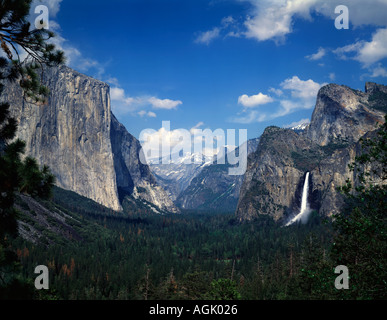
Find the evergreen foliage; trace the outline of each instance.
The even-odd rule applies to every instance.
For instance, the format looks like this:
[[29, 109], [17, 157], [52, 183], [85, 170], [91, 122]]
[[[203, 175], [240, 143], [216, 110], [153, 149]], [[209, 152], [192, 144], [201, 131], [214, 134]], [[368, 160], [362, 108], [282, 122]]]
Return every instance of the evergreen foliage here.
[[[17, 235], [17, 213], [14, 206], [16, 192], [20, 192], [44, 198], [50, 196], [51, 188], [54, 182], [54, 177], [46, 165], [41, 171], [35, 159], [28, 157], [23, 161], [22, 157], [26, 143], [18, 139], [14, 140], [17, 128], [17, 121], [10, 114], [8, 102], [0, 102], [0, 109], [0, 298], [13, 298], [17, 292], [20, 297], [31, 296], [29, 285], [20, 281], [16, 273], [18, 264], [16, 263], [15, 253], [8, 250], [9, 239]], [[54, 34], [44, 29], [31, 29], [27, 18], [30, 10], [31, 0], [1, 0], [0, 5], [0, 35], [1, 49], [7, 57], [0, 57], [0, 96], [4, 89], [4, 85], [12, 81], [18, 81], [25, 94], [25, 98], [35, 103], [42, 102], [47, 94], [47, 89], [42, 85], [35, 70], [39, 69], [43, 70], [43, 64], [57, 64], [63, 62], [63, 52], [55, 50], [55, 46], [47, 42]], [[26, 58], [22, 61], [20, 57], [22, 53], [27, 53]]]

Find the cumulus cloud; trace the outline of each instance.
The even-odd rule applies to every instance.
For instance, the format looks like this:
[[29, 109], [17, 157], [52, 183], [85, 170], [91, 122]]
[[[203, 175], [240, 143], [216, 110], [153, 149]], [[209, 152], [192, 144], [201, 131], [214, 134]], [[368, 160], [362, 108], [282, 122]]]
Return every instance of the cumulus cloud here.
[[[194, 139], [192, 139], [190, 131], [183, 129], [171, 129], [168, 121], [167, 123], [163, 122], [163, 127], [158, 130], [148, 129], [141, 132], [140, 137], [140, 141], [145, 152], [145, 157], [147, 160], [147, 162], [153, 162], [158, 160], [161, 156], [164, 158], [169, 158], [172, 154], [179, 153], [179, 151], [183, 151], [183, 153], [190, 153], [194, 150], [193, 143], [195, 143]], [[191, 128], [191, 132], [192, 130], [195, 128]]]
[[151, 111], [147, 111], [143, 110], [144, 107], [149, 106], [155, 109], [162, 109], [169, 110], [176, 109], [178, 105], [182, 104], [182, 101], [178, 100], [177, 101], [168, 99], [159, 99], [155, 97], [150, 97], [142, 96], [134, 97], [128, 96], [125, 92], [125, 90], [119, 87], [112, 87], [110, 90], [110, 94], [111, 98], [113, 111], [119, 114], [132, 113], [140, 108], [143, 108], [136, 114], [142, 117], [144, 116], [151, 117], [156, 117], [155, 113]]
[[366, 67], [387, 57], [387, 28], [385, 29], [379, 29], [374, 33], [370, 42], [363, 42], [359, 48], [355, 60], [359, 61]]
[[124, 90], [122, 88], [114, 87], [110, 89], [111, 100], [114, 101], [118, 101], [123, 103], [127, 105], [129, 105], [135, 102], [136, 99], [131, 97], [127, 97]]
[[[338, 17], [334, 10], [338, 4], [347, 6], [350, 13], [350, 20], [351, 28], [357, 28], [363, 26], [375, 26], [379, 28], [374, 32], [370, 41], [362, 39], [355, 42], [336, 49], [331, 51], [340, 59], [358, 61], [363, 67], [368, 69], [371, 77], [386, 77], [386, 68], [376, 64], [387, 58], [387, 21], [386, 17], [387, 7], [387, 1], [383, 0], [378, 0], [370, 2], [361, 0], [343, 0], [339, 3], [335, 1], [311, 0], [245, 0], [253, 6], [248, 17], [247, 17], [244, 23], [246, 30], [243, 34], [245, 37], [254, 39], [258, 41], [264, 41], [271, 40], [279, 44], [285, 42], [287, 35], [293, 32], [293, 25], [295, 20], [300, 18], [312, 21], [312, 13], [324, 16], [332, 21]], [[323, 58], [332, 49], [328, 49], [320, 47], [317, 52], [305, 57], [312, 61], [317, 61]], [[330, 80], [334, 81], [334, 75], [330, 74]], [[325, 64], [319, 63], [320, 67]]]
[[152, 97], [148, 99], [149, 103], [156, 109], [168, 109], [166, 110], [176, 109], [177, 107], [178, 106], [182, 104], [182, 101], [178, 100], [163, 99], [159, 99], [155, 97]]
[[137, 113], [140, 117], [148, 116], [146, 117], [154, 118], [158, 116], [154, 113], [155, 112], [142, 110]]
[[135, 111], [140, 104], [141, 106], [141, 99], [139, 98], [131, 97], [126, 94], [124, 89], [123, 89], [119, 87], [114, 87], [110, 88], [110, 95], [112, 108], [113, 112], [117, 114], [118, 116], [121, 115]]
[[238, 99], [238, 103], [242, 105], [247, 108], [256, 107], [256, 106], [265, 104], [275, 101], [270, 96], [260, 93], [259, 93], [256, 95], [249, 96], [245, 94], [240, 96]]
[[[284, 80], [279, 85], [281, 89], [274, 88], [270, 88], [269, 91], [278, 93], [279, 99], [275, 100], [272, 98], [261, 93], [255, 96], [249, 97], [240, 96], [238, 100], [243, 101], [246, 105], [240, 102], [245, 108], [236, 116], [229, 119], [231, 122], [245, 124], [267, 121], [290, 114], [301, 109], [309, 109], [314, 107], [317, 95], [319, 90], [325, 83], [321, 84], [316, 82], [311, 79], [305, 80], [300, 79], [297, 75]], [[259, 111], [250, 107], [258, 105], [260, 103], [277, 102], [277, 108], [273, 109], [272, 107], [270, 111], [265, 110]]]
[[338, 48], [332, 51], [338, 56], [339, 59], [347, 60], [350, 59], [355, 60], [361, 63], [364, 68], [368, 68], [378, 62], [386, 58], [387, 58], [387, 28], [383, 29], [377, 29], [373, 35], [371, 41], [360, 40], [354, 43]]
[[323, 57], [324, 57], [326, 53], [326, 49], [325, 49], [321, 47], [320, 47], [316, 53], [314, 54], [308, 55], [305, 57], [309, 60], [314, 61], [319, 60]]
[[[340, 4], [348, 7], [350, 14], [350, 22], [353, 27], [368, 25], [383, 27], [387, 27], [387, 20], [384, 15], [387, 10], [387, 1], [383, 0], [377, 0], [372, 2], [361, 0], [342, 0], [339, 2], [335, 1], [317, 0], [239, 0], [250, 3], [251, 6], [248, 14], [241, 23], [227, 17], [223, 19], [221, 25], [202, 33], [197, 37], [196, 41], [207, 44], [220, 36], [225, 28], [229, 27], [228, 35], [237, 36], [242, 36], [260, 41], [272, 40], [279, 44], [286, 40], [286, 36], [293, 32], [293, 26], [296, 19], [302, 19], [312, 21], [312, 14], [317, 14], [333, 20], [338, 16], [335, 12], [335, 7]], [[311, 54], [311, 58], [319, 59], [323, 56], [323, 51], [319, 51], [315, 56]]]
[[312, 100], [316, 98], [319, 89], [320, 89], [321, 85], [311, 79], [305, 81], [300, 79], [298, 76], [294, 76], [291, 78], [289, 78], [283, 81], [280, 85], [283, 89], [286, 89], [291, 91], [291, 95], [296, 98], [300, 98], [303, 100]]
[[272, 40], [279, 42], [284, 41], [286, 35], [292, 32], [292, 27], [295, 16], [299, 16], [305, 19], [311, 19], [310, 12], [311, 7], [319, 1], [315, 0], [300, 0], [296, 1], [284, 0], [282, 1], [278, 0], [274, 1], [264, 0], [249, 0], [253, 7], [252, 15], [247, 18], [244, 24], [246, 28], [245, 36], [248, 38], [253, 38], [259, 41]]
[[285, 98], [280, 101], [280, 108], [270, 117], [275, 118], [287, 115], [301, 109], [310, 109], [314, 107], [317, 95], [319, 90], [322, 86], [326, 85], [326, 83], [321, 84], [316, 82], [311, 79], [305, 80], [301, 80], [298, 76], [294, 76], [291, 78], [285, 79], [280, 85], [283, 90], [289, 91], [291, 98]]
[[335, 14], [334, 10], [337, 5], [344, 5], [348, 7], [350, 15], [350, 23], [353, 27], [357, 27], [365, 25], [382, 26], [387, 26], [386, 14], [385, 13], [387, 9], [387, 1], [383, 0], [366, 1], [362, 0], [347, 0], [333, 1], [319, 0], [312, 8], [317, 12], [329, 18], [334, 19], [338, 16]]
[[270, 88], [269, 91], [270, 92], [274, 93], [275, 95], [280, 96], [284, 93], [283, 92], [281, 89], [275, 88]]
[[378, 63], [378, 67], [377, 65], [372, 71], [372, 74], [369, 76], [373, 78], [380, 77], [387, 77], [387, 69], [381, 66], [383, 65], [379, 64]]

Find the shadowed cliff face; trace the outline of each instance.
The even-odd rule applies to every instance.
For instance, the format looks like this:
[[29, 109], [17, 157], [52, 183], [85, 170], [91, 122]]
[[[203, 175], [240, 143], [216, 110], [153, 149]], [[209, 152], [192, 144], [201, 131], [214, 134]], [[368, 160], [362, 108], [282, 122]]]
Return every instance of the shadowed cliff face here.
[[79, 73], [65, 66], [45, 69], [43, 82], [50, 90], [47, 104], [42, 106], [30, 104], [23, 100], [21, 88], [16, 84], [7, 86], [2, 97], [6, 101], [10, 102], [12, 115], [19, 121], [17, 137], [26, 141], [26, 154], [36, 158], [40, 164], [48, 165], [57, 179], [57, 185], [62, 188], [76, 192], [97, 202], [115, 210], [121, 210], [121, 205], [118, 193], [120, 187], [132, 193], [137, 184], [149, 184], [153, 200], [157, 202], [158, 198], [163, 199], [159, 204], [164, 205], [163, 209], [174, 208], [172, 201], [165, 200], [165, 192], [161, 189], [157, 192], [152, 189], [158, 189], [147, 165], [141, 164], [139, 160], [140, 144], [117, 120], [111, 112], [109, 86], [105, 83]]
[[162, 210], [174, 213], [180, 212], [175, 206], [167, 193], [157, 182], [155, 178], [152, 174], [148, 165], [144, 164], [140, 161], [140, 155], [143, 151], [140, 142], [127, 131], [123, 125], [118, 122], [114, 115], [112, 115], [112, 126], [111, 137], [114, 159], [114, 163], [117, 180], [117, 185], [119, 190], [121, 202], [126, 193], [132, 195], [136, 198], [140, 198], [155, 205]]
[[330, 216], [338, 211], [343, 204], [342, 199], [336, 188], [345, 184], [347, 178], [356, 184], [353, 173], [348, 167], [362, 151], [359, 139], [369, 132], [376, 130], [378, 126], [384, 122], [385, 107], [387, 103], [387, 87], [370, 83], [366, 83], [366, 92], [356, 91], [344, 86], [330, 84], [320, 89], [310, 125], [303, 132], [297, 133], [291, 130], [272, 127], [267, 128], [262, 136], [257, 151], [248, 157], [248, 166], [241, 189], [236, 215], [240, 221], [250, 220], [260, 214], [267, 214], [273, 216], [275, 220], [287, 219], [293, 215], [299, 210], [300, 190], [306, 172], [310, 172], [310, 180], [309, 199], [311, 208], [319, 211], [320, 215]]

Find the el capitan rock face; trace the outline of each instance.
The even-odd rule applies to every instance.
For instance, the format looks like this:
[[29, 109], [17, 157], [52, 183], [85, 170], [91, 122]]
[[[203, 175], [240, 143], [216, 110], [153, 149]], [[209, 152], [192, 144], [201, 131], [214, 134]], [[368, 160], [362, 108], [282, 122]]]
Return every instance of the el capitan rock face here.
[[317, 210], [320, 215], [329, 216], [338, 212], [343, 203], [341, 197], [336, 188], [345, 184], [346, 178], [356, 184], [354, 173], [350, 171], [348, 167], [362, 151], [359, 139], [365, 135], [377, 129], [380, 124], [384, 123], [384, 116], [387, 103], [387, 87], [367, 82], [365, 92], [353, 90], [347, 87], [333, 84], [322, 87], [318, 93], [316, 105], [311, 121], [304, 131], [297, 133], [291, 130], [274, 127], [267, 128], [261, 137], [257, 151], [249, 156], [247, 169], [241, 189], [236, 215], [240, 221], [250, 220], [261, 214], [267, 214], [279, 221], [288, 219], [298, 212], [300, 205], [301, 192], [306, 172], [310, 172], [310, 182], [308, 198], [312, 209]]
[[28, 103], [23, 98], [21, 89], [17, 84], [7, 85], [2, 98], [10, 103], [12, 115], [19, 121], [17, 137], [26, 142], [26, 154], [36, 158], [40, 164], [48, 165], [57, 179], [56, 184], [60, 187], [77, 193], [115, 210], [122, 210], [119, 194], [119, 188], [128, 193], [133, 192], [135, 187], [139, 185], [146, 185], [151, 192], [151, 196], [144, 195], [145, 200], [155, 201], [164, 210], [177, 211], [170, 198], [165, 198], [165, 191], [157, 185], [146, 164], [140, 164], [139, 157], [141, 147], [139, 143], [117, 120], [111, 112], [109, 86], [105, 83], [82, 74], [64, 66], [57, 68], [45, 68], [43, 82], [50, 90], [47, 104], [40, 106]]

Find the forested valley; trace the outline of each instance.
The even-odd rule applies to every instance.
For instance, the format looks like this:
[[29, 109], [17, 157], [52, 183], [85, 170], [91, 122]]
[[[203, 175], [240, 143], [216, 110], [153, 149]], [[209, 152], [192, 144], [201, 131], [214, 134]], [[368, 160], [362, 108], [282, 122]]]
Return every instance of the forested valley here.
[[[51, 210], [66, 213], [66, 222], [76, 230], [77, 239], [68, 240], [46, 230], [38, 243], [34, 244], [19, 237], [12, 242], [12, 247], [18, 256], [24, 280], [32, 285], [30, 294], [41, 298], [66, 299], [264, 299], [311, 298], [326, 286], [334, 287], [334, 266], [329, 266], [327, 250], [332, 236], [330, 223], [322, 221], [317, 215], [313, 216], [307, 225], [297, 225], [285, 228], [277, 224], [269, 217], [264, 216], [251, 223], [241, 224], [236, 221], [233, 213], [213, 214], [186, 212], [180, 215], [131, 214], [129, 210], [122, 214], [111, 211], [71, 192], [55, 188], [53, 201], [42, 201], [43, 205]], [[49, 269], [50, 289], [45, 292], [37, 292], [32, 284], [36, 276], [33, 271], [37, 265], [46, 265]], [[327, 273], [326, 283], [314, 283], [313, 273], [304, 278], [304, 273], [317, 272], [325, 268]], [[27, 209], [28, 205], [19, 199], [18, 204]], [[24, 220], [29, 215], [24, 213]]]

